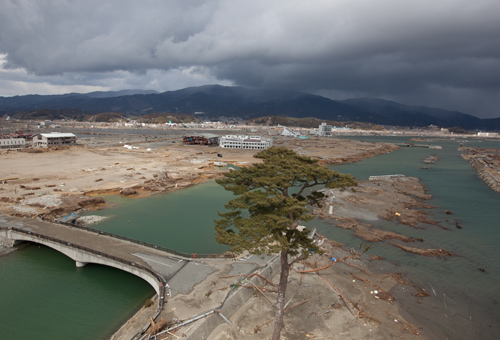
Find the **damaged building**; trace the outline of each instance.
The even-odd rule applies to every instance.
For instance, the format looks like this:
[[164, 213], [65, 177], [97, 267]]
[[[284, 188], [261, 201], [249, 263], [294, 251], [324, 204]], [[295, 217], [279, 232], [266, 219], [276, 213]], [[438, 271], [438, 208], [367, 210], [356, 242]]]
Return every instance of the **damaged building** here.
[[186, 145], [198, 145], [217, 146], [219, 143], [219, 136], [214, 134], [206, 133], [204, 134], [195, 134], [184, 136], [183, 137], [183, 144]]

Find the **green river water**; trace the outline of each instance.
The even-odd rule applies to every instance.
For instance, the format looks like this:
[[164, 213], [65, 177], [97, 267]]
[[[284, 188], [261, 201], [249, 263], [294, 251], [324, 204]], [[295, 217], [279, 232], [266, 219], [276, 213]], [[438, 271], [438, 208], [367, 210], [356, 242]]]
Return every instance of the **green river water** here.
[[[433, 197], [428, 203], [437, 207], [429, 210], [429, 218], [440, 221], [447, 230], [432, 225], [417, 229], [382, 220], [369, 222], [376, 227], [424, 239], [423, 248], [443, 248], [460, 255], [452, 258], [425, 258], [409, 254], [385, 243], [373, 244], [370, 253], [386, 257], [396, 271], [405, 273], [410, 279], [425, 288], [432, 296], [416, 307], [406, 308], [408, 315], [419, 323], [429, 323], [435, 339], [496, 339], [499, 333], [500, 307], [500, 291], [498, 283], [500, 279], [500, 195], [489, 188], [479, 179], [470, 165], [461, 158], [457, 150], [458, 142], [448, 140], [431, 143], [444, 146], [442, 150], [407, 148], [385, 155], [374, 157], [357, 163], [333, 167], [340, 172], [349, 173], [364, 181], [368, 176], [399, 173], [420, 178]], [[76, 268], [74, 262], [60, 253], [42, 246], [32, 245], [0, 258], [0, 339], [105, 339], [155, 292], [148, 284], [135, 276], [105, 266], [89, 265], [83, 268]], [[137, 200], [110, 196], [107, 200], [117, 204], [114, 208], [96, 212], [111, 217], [94, 227], [188, 253], [210, 253], [221, 252], [225, 249], [214, 241], [213, 220], [232, 195], [212, 182], [165, 195], [159, 195]], [[355, 248], [361, 242], [348, 231], [336, 228], [322, 220], [314, 220], [308, 225], [317, 227], [320, 233]], [[422, 160], [432, 153], [437, 154], [440, 159], [427, 170], [422, 169]], [[479, 147], [500, 147], [498, 142], [469, 142]], [[408, 139], [377, 137], [363, 140], [401, 142]], [[478, 271], [479, 265], [487, 268], [485, 273]], [[463, 225], [462, 229], [455, 229], [456, 221]], [[445, 210], [453, 211], [453, 215], [446, 215]]]
[[[44, 246], [30, 245], [0, 258], [0, 339], [80, 339], [85, 340], [106, 339], [150, 297], [154, 294], [154, 290], [142, 279], [113, 268], [92, 264], [77, 269], [74, 262], [64, 255]], [[205, 184], [174, 192], [167, 195], [158, 195], [138, 200], [111, 196], [106, 198], [108, 202], [117, 204], [114, 208], [91, 213], [112, 217], [98, 224], [97, 228], [188, 253], [222, 253], [226, 248], [215, 242], [213, 221], [230, 198], [230, 194], [212, 181]]]
[[[436, 207], [428, 210], [429, 219], [438, 221], [448, 230], [425, 224], [421, 230], [384, 220], [368, 221], [374, 227], [424, 239], [423, 244], [416, 244], [415, 247], [444, 249], [453, 252], [458, 256], [440, 258], [416, 256], [396, 248], [384, 242], [373, 244], [370, 253], [383, 256], [396, 265], [394, 270], [406, 274], [409, 279], [425, 289], [433, 297], [420, 304], [412, 306], [406, 310], [421, 324], [434, 325], [431, 333], [435, 339], [498, 339], [500, 331], [500, 195], [480, 180], [472, 166], [462, 159], [457, 149], [460, 142], [447, 140], [414, 143], [441, 145], [443, 150], [420, 148], [404, 148], [392, 153], [371, 158], [358, 163], [333, 167], [336, 171], [353, 174], [360, 180], [366, 180], [370, 175], [401, 174], [420, 178], [432, 197], [427, 203]], [[360, 241], [348, 231], [339, 229], [321, 221], [314, 221], [320, 233], [356, 248]], [[466, 141], [467, 146], [500, 148], [500, 142], [474, 141]], [[435, 153], [440, 159], [428, 169], [423, 169], [423, 159]], [[369, 141], [405, 142], [406, 138], [355, 138]], [[464, 227], [458, 230], [455, 226], [457, 222]], [[478, 271], [479, 266], [486, 268], [486, 272]], [[450, 210], [453, 214], [447, 215], [446, 210]]]

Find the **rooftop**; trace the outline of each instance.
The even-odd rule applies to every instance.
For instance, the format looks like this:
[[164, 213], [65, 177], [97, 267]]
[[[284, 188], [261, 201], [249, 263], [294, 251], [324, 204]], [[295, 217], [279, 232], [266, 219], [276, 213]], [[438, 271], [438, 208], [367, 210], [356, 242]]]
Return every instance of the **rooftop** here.
[[51, 138], [68, 137], [77, 137], [72, 133], [65, 133], [54, 132], [50, 133], [42, 133], [39, 135], [43, 136], [47, 138]]

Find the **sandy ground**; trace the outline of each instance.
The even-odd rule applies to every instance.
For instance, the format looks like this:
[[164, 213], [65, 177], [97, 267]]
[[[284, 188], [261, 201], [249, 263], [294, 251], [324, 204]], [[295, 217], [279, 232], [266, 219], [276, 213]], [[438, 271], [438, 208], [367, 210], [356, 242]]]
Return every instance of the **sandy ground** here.
[[[325, 253], [295, 263], [290, 273], [286, 296], [287, 308], [282, 339], [291, 340], [314, 339], [427, 339], [420, 329], [403, 318], [391, 292], [396, 287], [409, 299], [413, 299], [412, 303], [417, 303], [426, 294], [405, 281], [398, 274], [393, 274], [394, 268], [380, 260], [378, 257], [345, 250], [342, 245], [321, 237], [319, 243]], [[218, 307], [234, 284], [242, 284], [238, 289], [253, 289], [253, 296], [240, 307], [229, 319], [232, 324], [223, 323], [213, 331], [207, 340], [257, 339], [270, 339], [273, 327], [274, 309], [272, 303], [276, 298], [278, 275], [273, 278], [271, 283], [265, 283], [256, 288], [248, 287], [241, 274], [247, 275], [250, 264], [237, 261], [219, 268], [185, 294], [178, 294], [169, 299], [156, 323], [166, 322], [170, 328], [178, 321], [185, 321], [201, 313]], [[140, 311], [123, 327], [111, 339], [129, 339], [148, 322], [148, 317], [155, 313], [154, 305]], [[204, 321], [202, 319], [172, 331], [173, 335], [163, 333], [158, 339], [171, 339], [188, 336]]]
[[[405, 321], [401, 316], [390, 290], [399, 283], [390, 273], [374, 274], [368, 270], [367, 264], [371, 262], [376, 265], [377, 260], [370, 260], [366, 255], [354, 255], [344, 250], [337, 244], [326, 240], [323, 244], [325, 255], [316, 255], [294, 265], [290, 275], [286, 296], [287, 306], [285, 316], [285, 326], [282, 332], [282, 338], [289, 340], [316, 339], [388, 339], [392, 338], [415, 339], [426, 339], [418, 328]], [[263, 293], [255, 291], [254, 295], [231, 319], [233, 325], [221, 324], [207, 340], [256, 339], [270, 339], [273, 328], [274, 309], [269, 301], [275, 301], [276, 293], [263, 289]], [[413, 291], [411, 286], [405, 286], [410, 295]], [[264, 287], [272, 290], [276, 288], [269, 284]], [[280, 277], [276, 276], [273, 280], [276, 284]], [[339, 260], [332, 263], [332, 257]]]
[[[56, 217], [62, 213], [97, 208], [103, 203], [94, 197], [100, 193], [133, 189], [132, 195], [139, 196], [175, 190], [218, 176], [227, 170], [212, 166], [214, 161], [221, 161], [240, 166], [248, 165], [255, 161], [252, 150], [231, 150], [214, 147], [186, 146], [177, 143], [160, 146], [148, 152], [143, 144], [137, 149], [128, 150], [121, 147], [106, 147], [94, 149], [79, 147], [36, 153], [11, 151], [0, 151], [0, 214], [35, 217], [40, 215]], [[295, 263], [291, 272], [287, 293], [288, 309], [282, 338], [287, 340], [304, 339], [387, 339], [391, 338], [426, 339], [420, 330], [402, 317], [390, 291], [397, 286], [415, 299], [415, 303], [425, 295], [396, 275], [391, 274], [391, 268], [379, 259], [344, 249], [342, 245], [324, 238], [321, 244], [326, 254]], [[356, 222], [356, 218], [399, 218], [409, 224], [425, 221], [425, 217], [416, 212], [409, 214], [410, 206], [418, 207], [427, 196], [418, 181], [406, 180], [397, 185], [370, 183], [360, 187], [356, 192], [331, 193], [329, 203], [337, 205], [334, 210], [339, 211], [339, 216], [330, 216], [328, 209], [316, 212], [324, 217], [341, 219], [350, 228], [356, 228], [367, 237], [387, 237], [399, 240], [398, 236], [380, 234]], [[268, 284], [259, 291], [231, 317], [232, 325], [223, 324], [210, 335], [209, 340], [250, 339], [268, 339], [272, 331], [273, 308], [270, 302], [275, 299], [275, 286]], [[169, 322], [175, 319], [182, 320], [220, 304], [231, 285], [238, 281], [239, 277], [223, 278], [228, 274], [234, 274], [230, 267], [216, 272], [190, 290], [169, 300], [161, 316]], [[274, 145], [285, 145], [299, 152], [328, 163], [350, 162], [395, 150], [393, 145], [330, 139], [311, 138], [307, 140], [277, 139]], [[128, 339], [142, 328], [154, 311], [154, 305], [141, 310], [115, 335], [114, 339]], [[377, 205], [368, 199], [375, 194], [383, 198], [387, 193], [387, 200]], [[178, 330], [172, 339], [189, 333], [189, 326]], [[348, 215], [354, 206], [357, 215]], [[395, 215], [400, 211], [405, 211], [404, 215]], [[217, 153], [223, 153], [223, 158], [217, 157]], [[342, 261], [332, 262], [332, 257]], [[362, 205], [367, 209], [358, 209]]]
[[[194, 146], [183, 146], [178, 139], [176, 144], [164, 143], [148, 151], [148, 143], [137, 144], [137, 149], [130, 150], [122, 147], [105, 147], [92, 149], [85, 146], [45, 150], [0, 151], [0, 214], [34, 217], [42, 213], [46, 217], [65, 214], [83, 208], [78, 206], [78, 202], [103, 193], [119, 193], [142, 196], [154, 193], [172, 191], [199, 183], [206, 179], [220, 176], [227, 169], [214, 166], [214, 162], [223, 162], [241, 167], [259, 161], [252, 157], [256, 150], [223, 149], [218, 147]], [[274, 145], [285, 145], [299, 152], [319, 159], [323, 162], [333, 162], [354, 161], [378, 154], [390, 152], [398, 147], [388, 144], [379, 144], [331, 139], [311, 139], [300, 141], [296, 139], [277, 139]], [[59, 195], [59, 200], [40, 198], [48, 195]], [[95, 205], [100, 202], [89, 202], [83, 206]], [[217, 157], [218, 153], [222, 154], [223, 158]]]

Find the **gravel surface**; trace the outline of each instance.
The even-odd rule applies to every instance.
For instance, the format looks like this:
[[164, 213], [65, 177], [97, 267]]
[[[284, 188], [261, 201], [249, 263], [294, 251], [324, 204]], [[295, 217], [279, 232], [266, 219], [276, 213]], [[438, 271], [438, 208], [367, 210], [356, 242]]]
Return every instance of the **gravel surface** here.
[[12, 207], [15, 210], [19, 212], [26, 213], [37, 213], [37, 210], [35, 208], [21, 205], [16, 205]]
[[61, 198], [61, 196], [57, 194], [52, 194], [50, 195], [46, 195], [33, 197], [25, 200], [21, 203], [24, 205], [31, 205], [38, 204], [42, 205], [46, 207], [57, 207], [61, 205], [62, 203], [60, 196]]

